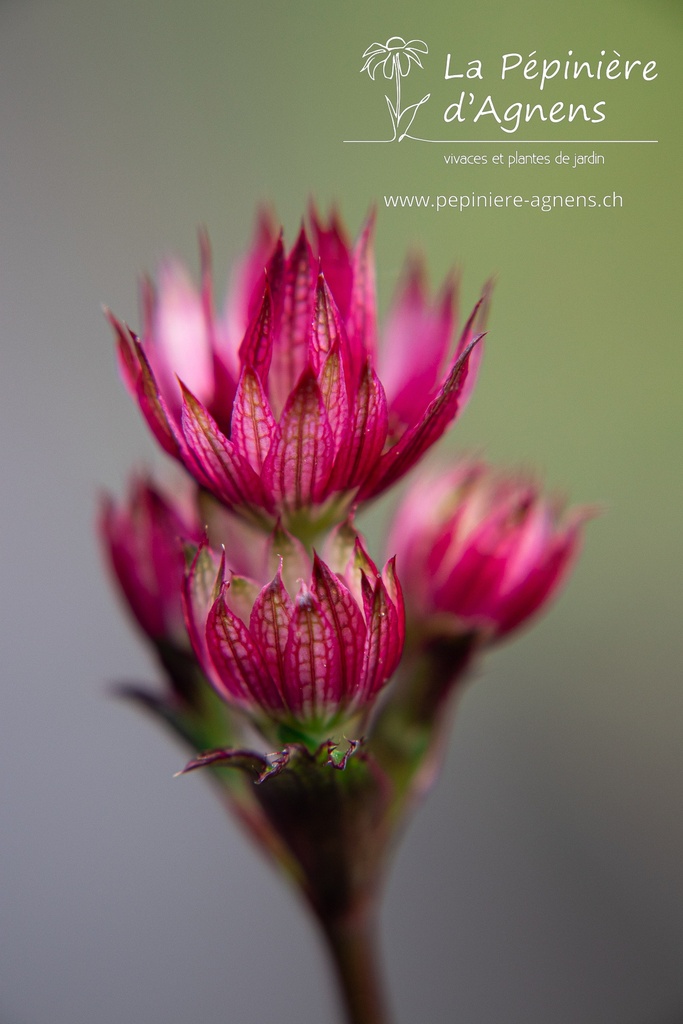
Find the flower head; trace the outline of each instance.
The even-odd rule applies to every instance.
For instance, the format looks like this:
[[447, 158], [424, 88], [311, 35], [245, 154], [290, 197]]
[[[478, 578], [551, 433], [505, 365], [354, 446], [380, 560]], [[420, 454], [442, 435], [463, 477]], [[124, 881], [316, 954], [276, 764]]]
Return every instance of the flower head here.
[[414, 620], [420, 630], [432, 635], [455, 635], [475, 631], [490, 639], [502, 637], [525, 622], [557, 592], [579, 550], [582, 525], [591, 513], [586, 509], [576, 509], [565, 515], [540, 495], [536, 487], [527, 480], [498, 474], [481, 462], [464, 462], [442, 478], [418, 480], [397, 515], [391, 538], [406, 591], [409, 621]]
[[181, 597], [184, 562], [181, 540], [198, 541], [202, 535], [196, 513], [189, 502], [181, 509], [181, 502], [169, 499], [146, 478], [136, 476], [131, 482], [126, 500], [117, 505], [109, 496], [103, 500], [100, 519], [100, 532], [104, 548], [123, 595], [142, 630], [154, 641], [172, 643], [179, 647], [189, 647], [184, 621]]
[[157, 292], [147, 285], [144, 292], [144, 332], [140, 341], [112, 315], [123, 376], [160, 444], [227, 507], [270, 528], [278, 521], [309, 535], [344, 518], [353, 504], [376, 496], [402, 476], [440, 436], [461, 409], [471, 389], [479, 359], [484, 302], [478, 304], [452, 347], [454, 283], [450, 281], [435, 304], [428, 301], [420, 273], [413, 269], [389, 322], [382, 350], [377, 352], [371, 220], [351, 248], [336, 217], [325, 225], [313, 213], [311, 237], [303, 228], [289, 254], [267, 221], [262, 221], [223, 315], [214, 313], [208, 245], [202, 243], [202, 285], [198, 291], [180, 266], [170, 263], [162, 269]]
[[276, 723], [321, 740], [335, 726], [371, 704], [397, 666], [403, 647], [404, 621], [401, 591], [391, 560], [380, 575], [356, 535], [352, 546], [334, 540], [332, 554], [349, 553], [343, 573], [337, 574], [316, 554], [310, 562], [302, 546], [283, 531], [276, 531], [269, 545], [269, 557], [279, 562], [273, 578], [263, 587], [254, 580], [226, 572], [226, 560], [204, 543], [199, 546], [187, 572], [184, 595], [188, 628], [196, 655], [214, 688], [228, 703], [246, 711], [261, 727]]
[[390, 38], [383, 44], [374, 41], [363, 53], [365, 61], [360, 73], [367, 70], [370, 76], [374, 81], [377, 70], [381, 67], [385, 78], [404, 77], [408, 75], [412, 63], [416, 63], [419, 67], [423, 67], [419, 54], [428, 54], [428, 46], [423, 40], [413, 39], [407, 42], [401, 37], [395, 36]]

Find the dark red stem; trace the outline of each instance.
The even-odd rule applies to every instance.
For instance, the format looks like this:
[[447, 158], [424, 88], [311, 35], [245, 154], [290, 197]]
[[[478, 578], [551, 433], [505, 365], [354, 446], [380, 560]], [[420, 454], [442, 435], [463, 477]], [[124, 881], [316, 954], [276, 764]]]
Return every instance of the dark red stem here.
[[321, 920], [322, 929], [327, 940], [335, 970], [340, 994], [344, 1009], [346, 1024], [391, 1024], [383, 989], [377, 951], [377, 932], [374, 910], [365, 909], [328, 921]]

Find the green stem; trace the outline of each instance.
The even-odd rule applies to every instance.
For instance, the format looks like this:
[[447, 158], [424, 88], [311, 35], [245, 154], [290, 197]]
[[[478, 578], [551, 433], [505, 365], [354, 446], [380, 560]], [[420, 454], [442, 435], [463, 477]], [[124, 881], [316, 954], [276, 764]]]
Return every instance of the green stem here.
[[321, 925], [328, 944], [335, 970], [340, 994], [344, 1009], [346, 1024], [391, 1024], [381, 982], [377, 955], [376, 928], [374, 909], [369, 912], [366, 907], [356, 912], [330, 920], [321, 920]]

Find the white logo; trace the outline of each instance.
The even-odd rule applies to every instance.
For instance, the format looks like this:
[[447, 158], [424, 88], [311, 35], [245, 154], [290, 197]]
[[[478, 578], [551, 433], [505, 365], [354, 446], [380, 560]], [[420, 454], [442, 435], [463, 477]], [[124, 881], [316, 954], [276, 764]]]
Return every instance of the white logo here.
[[413, 64], [423, 68], [420, 56], [428, 53], [428, 45], [420, 39], [413, 39], [407, 42], [400, 36], [392, 36], [384, 43], [373, 42], [363, 53], [365, 60], [361, 72], [367, 71], [373, 82], [378, 71], [382, 69], [384, 79], [388, 82], [395, 80], [395, 101], [385, 94], [392, 125], [393, 134], [390, 139], [375, 141], [400, 142], [411, 137], [409, 132], [418, 110], [430, 97], [430, 92], [417, 102], [402, 107], [402, 79], [407, 78]]

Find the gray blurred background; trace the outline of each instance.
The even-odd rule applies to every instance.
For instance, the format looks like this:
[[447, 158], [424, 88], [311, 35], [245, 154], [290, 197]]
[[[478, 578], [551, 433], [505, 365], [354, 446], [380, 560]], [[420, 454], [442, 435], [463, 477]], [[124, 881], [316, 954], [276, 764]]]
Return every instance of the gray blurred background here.
[[[328, 974], [313, 933], [294, 898], [225, 819], [202, 778], [173, 779], [185, 756], [156, 726], [106, 694], [115, 680], [151, 680], [155, 672], [106, 580], [92, 525], [100, 489], [122, 490], [129, 467], [164, 464], [118, 380], [101, 302], [137, 325], [137, 277], [174, 251], [196, 267], [196, 226], [211, 229], [219, 284], [248, 240], [256, 204], [271, 200], [292, 239], [309, 198], [338, 203], [353, 233], [372, 203], [378, 204], [378, 282], [385, 310], [407, 249], [423, 248], [435, 283], [458, 260], [466, 306], [492, 271], [498, 277], [488, 350], [473, 403], [441, 453], [480, 449], [495, 461], [537, 467], [549, 485], [607, 510], [589, 529], [584, 555], [566, 592], [541, 624], [489, 658], [462, 703], [443, 779], [407, 834], [391, 875], [382, 922], [397, 1024], [679, 1024], [683, 1019], [683, 690], [681, 686], [680, 461], [681, 3], [480, 0], [476, 5], [328, 2], [214, 3], [5, 0], [0, 3], [0, 271], [3, 681], [0, 696], [0, 1024], [184, 1024], [189, 1021], [337, 1021]], [[660, 63], [660, 77], [649, 85], [619, 82], [607, 91], [609, 119], [587, 138], [659, 138], [658, 146], [605, 146], [606, 165], [598, 168], [446, 167], [439, 145], [349, 146], [343, 138], [379, 138], [389, 129], [382, 83], [359, 73], [363, 49], [394, 34], [427, 40], [431, 55], [404, 85], [415, 101], [432, 85], [443, 110], [455, 86], [443, 81], [443, 53], [495, 63], [502, 52], [577, 53], [594, 60], [601, 48]], [[625, 197], [622, 210], [434, 212], [384, 210], [383, 194], [475, 191], [616, 191]], [[492, 78], [477, 88], [517, 98]], [[562, 138], [567, 126], [545, 126], [542, 139]], [[383, 506], [365, 526], [376, 539]], [[566, 83], [552, 98], [581, 99]]]

